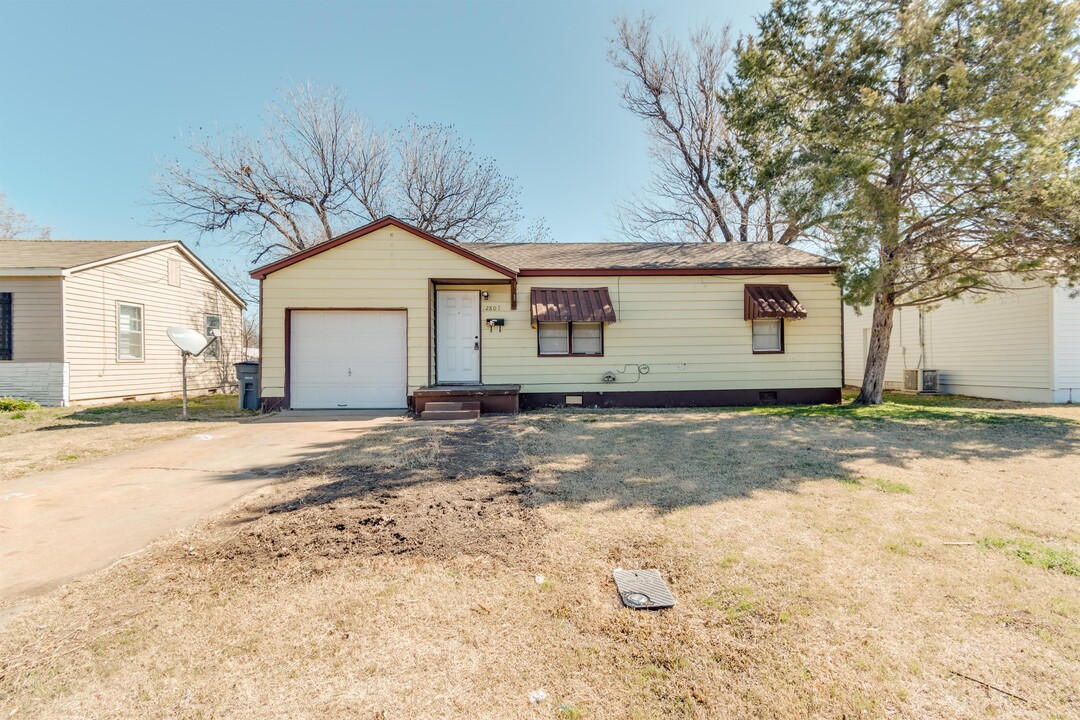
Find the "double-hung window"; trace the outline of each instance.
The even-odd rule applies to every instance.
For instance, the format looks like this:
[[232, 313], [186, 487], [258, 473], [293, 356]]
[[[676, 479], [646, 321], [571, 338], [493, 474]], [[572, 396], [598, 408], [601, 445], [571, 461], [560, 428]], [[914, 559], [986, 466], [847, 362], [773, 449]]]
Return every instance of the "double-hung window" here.
[[784, 352], [783, 319], [779, 318], [761, 318], [752, 321], [752, 340], [754, 353], [780, 353]]
[[133, 304], [117, 303], [117, 361], [144, 361], [144, 331], [143, 306]]
[[539, 322], [538, 327], [538, 350], [540, 356], [596, 356], [603, 355], [603, 324], [598, 322]]
[[[213, 338], [213, 331], [220, 331], [221, 325], [221, 317], [218, 315], [205, 315], [205, 336], [208, 342]], [[210, 358], [215, 359], [219, 357], [219, 348], [220, 342], [214, 342], [204, 351], [204, 356]]]

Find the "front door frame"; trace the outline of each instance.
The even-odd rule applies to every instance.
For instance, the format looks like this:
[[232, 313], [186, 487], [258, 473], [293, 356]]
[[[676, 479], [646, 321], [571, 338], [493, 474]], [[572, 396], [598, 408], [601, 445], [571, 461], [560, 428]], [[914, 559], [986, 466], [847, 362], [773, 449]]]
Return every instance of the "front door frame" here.
[[[434, 384], [439, 385], [465, 385], [482, 384], [483, 352], [483, 345], [481, 328], [482, 290], [469, 290], [447, 289], [435, 287], [434, 292], [435, 296], [433, 311], [434, 320], [433, 325], [433, 338]], [[439, 362], [439, 323], [440, 319], [439, 306], [439, 294], [444, 292], [459, 293], [471, 293], [475, 294], [477, 299], [476, 310], [476, 339], [478, 346], [476, 381], [444, 381], [440, 379], [438, 374]]]

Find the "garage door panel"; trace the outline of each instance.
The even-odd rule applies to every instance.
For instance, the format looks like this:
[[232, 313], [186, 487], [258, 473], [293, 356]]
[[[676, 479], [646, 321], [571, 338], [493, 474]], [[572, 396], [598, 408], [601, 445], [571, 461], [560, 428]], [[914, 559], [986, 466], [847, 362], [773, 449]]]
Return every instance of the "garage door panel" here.
[[290, 404], [294, 409], [345, 408], [405, 408], [407, 395], [406, 314], [402, 311], [292, 311], [291, 316], [290, 341]]

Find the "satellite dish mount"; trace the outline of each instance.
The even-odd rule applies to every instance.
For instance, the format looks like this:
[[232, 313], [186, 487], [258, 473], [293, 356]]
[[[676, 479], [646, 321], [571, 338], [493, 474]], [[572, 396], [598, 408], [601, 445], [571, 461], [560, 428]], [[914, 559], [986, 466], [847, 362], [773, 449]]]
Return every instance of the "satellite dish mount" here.
[[170, 340], [180, 349], [182, 357], [182, 419], [188, 419], [187, 404], [187, 366], [188, 358], [199, 356], [212, 345], [220, 340], [220, 330], [216, 329], [211, 330], [211, 336], [209, 340], [197, 331], [188, 328], [178, 327], [170, 327], [165, 330]]

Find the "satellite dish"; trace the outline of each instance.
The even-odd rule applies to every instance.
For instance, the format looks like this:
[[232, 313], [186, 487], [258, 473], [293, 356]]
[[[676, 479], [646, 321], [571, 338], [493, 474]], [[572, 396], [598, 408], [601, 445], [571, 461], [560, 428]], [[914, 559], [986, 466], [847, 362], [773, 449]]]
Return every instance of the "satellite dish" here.
[[189, 356], [198, 356], [220, 337], [220, 332], [216, 330], [211, 330], [211, 336], [209, 340], [201, 334], [194, 330], [182, 327], [168, 327], [166, 331], [167, 337], [181, 350], [182, 360], [182, 417], [186, 420], [188, 416], [187, 407], [187, 364]]
[[166, 332], [170, 340], [180, 349], [184, 352], [194, 355], [200, 354], [208, 345], [208, 340], [203, 335], [192, 329], [181, 327], [168, 327]]

